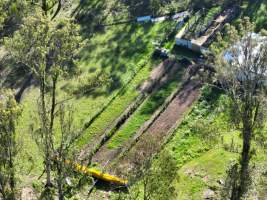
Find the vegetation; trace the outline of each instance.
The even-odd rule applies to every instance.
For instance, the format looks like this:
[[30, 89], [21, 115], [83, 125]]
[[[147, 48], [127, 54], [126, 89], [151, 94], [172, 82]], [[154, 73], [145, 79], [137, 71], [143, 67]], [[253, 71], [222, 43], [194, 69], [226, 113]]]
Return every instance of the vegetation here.
[[[265, 199], [267, 193], [266, 152], [267, 125], [266, 120], [266, 46], [253, 39], [251, 31], [267, 35], [266, 0], [251, 1], [207, 0], [152, 0], [148, 1], [126, 0], [1, 0], [0, 5], [0, 180], [0, 199], [8, 200], [19, 199], [73, 199], [144, 199], [148, 200], [167, 199], [249, 199], [253, 197]], [[176, 90], [180, 91], [174, 99], [180, 98], [179, 103], [184, 113], [177, 120], [160, 119], [151, 127], [159, 127], [167, 121], [172, 124], [170, 128], [162, 126], [169, 138], [146, 137], [147, 131], [132, 144], [137, 153], [132, 155], [127, 145], [140, 129], [158, 111]], [[206, 55], [175, 45], [175, 36], [180, 30], [190, 40], [202, 34], [217, 15], [235, 5], [233, 18], [221, 27], [214, 37], [210, 37], [209, 50]], [[141, 103], [117, 125], [118, 119], [137, 98], [144, 93], [140, 89], [142, 84], [157, 72], [152, 69], [165, 60], [166, 56], [189, 68], [172, 69], [150, 93], [146, 94]], [[127, 187], [101, 183], [101, 177], [95, 178], [84, 175], [71, 164], [65, 165], [73, 162], [98, 168], [129, 181]], [[190, 16], [181, 29], [171, 16], [183, 11], [190, 11]], [[199, 95], [199, 89], [191, 89], [198, 100], [191, 106], [186, 106], [191, 96], [187, 94], [187, 87], [195, 85], [202, 88]], [[108, 137], [103, 139], [96, 154], [92, 149], [108, 130], [115, 126], [116, 130], [110, 139]], [[145, 16], [164, 17], [161, 22], [137, 22], [137, 17]], [[97, 163], [91, 163], [90, 157], [106, 157], [111, 154], [113, 159]], [[156, 47], [162, 54], [158, 57], [153, 56]], [[169, 106], [175, 104], [178, 108], [178, 103], [173, 99]], [[240, 54], [244, 55], [244, 61], [240, 63]], [[175, 110], [168, 116], [175, 115]]]
[[1, 143], [0, 152], [1, 157], [0, 162], [0, 170], [1, 168], [0, 177], [0, 194], [4, 200], [11, 200], [16, 199], [16, 172], [15, 167], [16, 163], [15, 158], [19, 149], [18, 143], [16, 140], [18, 137], [16, 126], [17, 121], [21, 113], [21, 108], [16, 102], [14, 98], [13, 93], [9, 90], [1, 90], [0, 93], [0, 145]]
[[133, 115], [116, 134], [115, 136], [111, 138], [110, 142], [108, 143], [108, 147], [112, 149], [112, 148], [116, 148], [124, 144], [124, 142], [131, 138], [146, 121], [150, 119], [153, 114], [164, 102], [164, 101], [175, 89], [180, 87], [181, 83], [182, 83], [181, 80], [184, 70], [185, 69], [181, 68], [178, 73], [148, 98], [139, 108]]
[[[219, 69], [223, 71], [218, 70], [219, 80], [221, 80], [222, 84], [231, 100], [231, 108], [234, 123], [242, 130], [243, 149], [240, 164], [241, 167], [240, 172], [240, 177], [237, 184], [235, 183], [231, 199], [240, 199], [247, 191], [249, 183], [249, 164], [251, 157], [251, 141], [255, 134], [262, 134], [262, 130], [265, 120], [264, 112], [266, 104], [265, 103], [265, 94], [266, 96], [265, 85], [267, 67], [266, 56], [267, 58], [266, 43], [258, 43], [256, 38], [249, 34], [241, 42], [241, 52], [234, 47], [230, 50], [231, 56], [230, 60], [225, 62], [228, 63], [224, 67]], [[241, 55], [245, 58], [241, 62], [239, 58]], [[255, 52], [258, 47], [259, 51]]]

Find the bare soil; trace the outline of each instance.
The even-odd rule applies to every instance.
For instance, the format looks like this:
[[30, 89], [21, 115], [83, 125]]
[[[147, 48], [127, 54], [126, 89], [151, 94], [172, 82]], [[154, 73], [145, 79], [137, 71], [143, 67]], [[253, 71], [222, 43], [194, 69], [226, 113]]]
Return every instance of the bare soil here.
[[22, 187], [21, 196], [21, 200], [36, 200], [37, 198], [34, 191], [31, 187], [24, 187], [23, 189]]
[[[114, 158], [118, 156], [121, 152], [123, 148], [121, 148], [126, 144], [122, 144], [122, 147], [114, 148], [115, 149], [110, 149], [107, 147], [108, 145], [107, 143], [101, 147], [93, 157], [92, 161], [101, 164], [101, 166], [103, 166], [107, 164], [108, 162], [112, 162]], [[181, 66], [177, 63], [173, 65], [171, 70], [167, 71], [169, 72], [163, 76], [160, 81], [155, 90], [164, 84], [176, 75], [179, 70], [183, 66]], [[153, 70], [151, 74], [154, 78], [162, 76], [162, 73], [164, 65], [162, 64], [160, 64], [156, 69], [155, 67], [155, 71]], [[148, 84], [148, 81], [147, 81], [143, 84], [146, 85]], [[127, 143], [128, 141], [124, 142]]]
[[170, 130], [175, 126], [182, 121], [184, 114], [198, 97], [200, 93], [200, 87], [201, 85], [199, 81], [193, 80], [183, 86], [181, 90], [172, 101], [165, 110], [150, 127], [140, 138], [136, 144], [129, 150], [128, 154], [120, 159], [117, 163], [115, 169], [111, 169], [115, 174], [122, 175], [126, 175], [133, 170], [136, 169], [150, 157], [157, 153], [161, 148], [162, 142], [168, 135]]

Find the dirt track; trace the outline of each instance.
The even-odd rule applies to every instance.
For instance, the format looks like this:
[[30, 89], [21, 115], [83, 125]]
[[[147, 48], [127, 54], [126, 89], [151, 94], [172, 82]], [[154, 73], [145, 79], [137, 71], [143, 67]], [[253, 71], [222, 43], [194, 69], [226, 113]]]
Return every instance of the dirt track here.
[[[141, 85], [139, 89], [140, 93], [139, 96], [141, 97], [142, 101], [139, 102], [143, 102], [147, 96], [149, 94], [166, 82], [169, 77], [171, 73], [170, 72], [173, 67], [175, 63], [175, 61], [170, 59], [166, 59], [152, 70], [148, 79]], [[119, 127], [115, 124], [117, 124], [118, 120], [124, 116], [130, 117], [129, 116], [128, 109], [136, 102], [132, 102], [121, 115], [110, 124], [109, 124], [107, 128], [100, 133], [96, 133], [98, 137], [95, 137], [95, 139], [83, 148], [83, 149], [78, 156], [80, 160], [82, 160], [99, 145], [105, 137], [113, 128], [114, 126]], [[97, 154], [93, 159], [94, 162], [98, 162], [102, 161], [106, 163], [107, 159], [106, 158], [109, 158], [109, 156], [104, 157], [103, 158], [101, 154], [97, 153]], [[102, 150], [102, 146], [101, 144], [101, 148]], [[110, 157], [112, 157], [111, 153]], [[98, 149], [97, 152], [99, 151]]]
[[185, 113], [189, 109], [192, 104], [198, 97], [200, 93], [200, 82], [193, 80], [183, 86], [183, 87], [180, 91], [171, 102], [165, 110], [150, 127], [140, 138], [136, 144], [130, 149], [126, 156], [117, 161], [117, 166], [114, 173], [127, 175], [131, 170], [136, 169], [149, 157], [160, 150], [162, 142], [165, 139], [169, 132], [176, 125], [181, 122], [182, 118]]
[[[102, 165], [102, 166], [106, 165], [107, 162], [112, 162], [115, 157], [117, 157], [120, 152], [121, 152], [122, 148], [120, 147], [112, 149], [110, 149], [106, 146], [109, 144], [105, 143], [93, 157], [93, 162], [96, 162]], [[171, 70], [161, 78], [159, 83], [155, 89], [155, 90], [164, 84], [170, 79], [176, 76], [181, 69], [183, 67], [176, 63], [176, 64], [173, 65]], [[162, 75], [162, 70], [159, 70], [159, 68], [155, 68], [159, 73], [156, 73], [159, 78], [160, 78], [159, 74], [160, 72]], [[148, 81], [147, 81], [142, 85], [146, 85]], [[127, 143], [128, 141], [124, 142]], [[125, 145], [124, 143], [123, 146]]]

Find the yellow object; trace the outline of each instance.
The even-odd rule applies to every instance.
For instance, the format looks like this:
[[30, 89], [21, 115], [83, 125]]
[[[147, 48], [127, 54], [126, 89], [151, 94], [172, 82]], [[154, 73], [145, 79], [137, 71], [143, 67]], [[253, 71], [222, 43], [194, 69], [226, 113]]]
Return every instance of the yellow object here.
[[119, 185], [124, 185], [124, 186], [128, 184], [128, 181], [105, 173], [100, 172], [100, 171], [93, 168], [88, 168], [77, 163], [73, 163], [69, 160], [66, 160], [65, 163], [68, 164], [72, 164], [76, 171], [80, 172], [84, 174], [87, 174], [104, 181]]

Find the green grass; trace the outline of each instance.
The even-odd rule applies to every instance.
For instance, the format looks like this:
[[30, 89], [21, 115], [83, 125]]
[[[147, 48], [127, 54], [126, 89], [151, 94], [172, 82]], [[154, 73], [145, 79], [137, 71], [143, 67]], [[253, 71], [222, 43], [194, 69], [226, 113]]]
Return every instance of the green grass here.
[[[76, 147], [79, 149], [89, 142], [92, 137], [103, 132], [106, 127], [121, 114], [134, 99], [139, 94], [137, 88], [146, 79], [147, 79], [152, 68], [158, 64], [158, 61], [147, 60], [149, 56], [153, 51], [152, 41], [157, 38], [163, 35], [162, 29], [167, 29], [173, 25], [172, 22], [166, 22], [162, 23], [141, 25], [131, 24], [122, 25], [111, 27], [101, 33], [97, 33], [94, 37], [89, 40], [85, 40], [85, 46], [81, 52], [81, 59], [78, 64], [82, 72], [80, 76], [65, 81], [61, 80], [59, 84], [60, 88], [57, 92], [60, 99], [65, 99], [73, 96], [63, 88], [70, 87], [75, 87], [79, 84], [79, 80], [85, 77], [90, 77], [100, 72], [105, 72], [112, 78], [112, 84], [98, 89], [93, 92], [89, 95], [80, 97], [73, 97], [68, 103], [72, 104], [75, 110], [74, 115], [74, 124], [76, 128], [80, 128], [105, 106], [120, 90], [128, 81], [138, 69], [141, 65], [141, 70], [130, 83], [101, 115], [97, 119], [88, 129], [81, 139], [78, 142]], [[22, 142], [22, 147], [18, 157], [19, 162], [18, 167], [25, 174], [29, 173], [39, 175], [42, 171], [42, 157], [33, 139], [29, 133], [28, 128], [29, 124], [34, 120], [33, 116], [36, 116], [36, 100], [38, 96], [38, 88], [32, 88], [25, 93], [22, 103], [24, 109], [23, 114], [19, 123], [18, 128]], [[145, 63], [144, 67], [139, 63]]]
[[[137, 71], [137, 63], [147, 60], [147, 56], [152, 53], [154, 48], [151, 43], [154, 39], [160, 37], [160, 33], [161, 29], [168, 27], [173, 25], [172, 22], [163, 23], [154, 25], [151, 29], [152, 24], [147, 24], [143, 26], [138, 25], [134, 25], [134, 29], [139, 28], [136, 33], [128, 37], [125, 37], [125, 41], [119, 41], [112, 49], [120, 48], [121, 50], [117, 52], [110, 49], [109, 53], [106, 53], [108, 47], [98, 47], [100, 51], [105, 51], [103, 52], [93, 53], [96, 57], [84, 59], [88, 61], [82, 64], [88, 66], [95, 66], [95, 64], [99, 63], [99, 65], [108, 66], [105, 70], [108, 70], [114, 77], [118, 77], [121, 79], [132, 74], [131, 71]], [[134, 79], [125, 90], [124, 93], [117, 98], [102, 115], [100, 115], [96, 122], [91, 125], [86, 133], [79, 143], [79, 147], [89, 142], [87, 140], [96, 134], [103, 132], [104, 128], [115, 119], [120, 115], [139, 93], [137, 89], [142, 82], [147, 79], [152, 68], [158, 64], [158, 62], [150, 61], [144, 66]], [[120, 33], [113, 33], [114, 35], [120, 38], [124, 36]], [[120, 54], [124, 55], [123, 59], [117, 56], [117, 54], [120, 55]], [[122, 72], [119, 71], [124, 68], [130, 72], [126, 73], [123, 69]], [[95, 98], [93, 106], [98, 103]], [[114, 43], [112, 38], [110, 44]], [[111, 64], [102, 65], [107, 62]], [[115, 59], [116, 64], [112, 65]], [[105, 57], [99, 57], [100, 54]], [[104, 45], [109, 44], [109, 41]], [[101, 59], [105, 60], [102, 63]], [[106, 58], [104, 55], [107, 54]], [[91, 63], [87, 63], [89, 61]]]
[[184, 69], [180, 69], [176, 76], [175, 76], [150, 96], [138, 109], [123, 126], [111, 139], [108, 144], [108, 148], [112, 149], [123, 145], [123, 143], [133, 136], [138, 130], [146, 121], [150, 119], [153, 114], [164, 102], [167, 97], [178, 87], [180, 87], [181, 83], [181, 79], [184, 71]]
[[[238, 147], [238, 152], [241, 152], [242, 146], [242, 141], [240, 137], [240, 132], [235, 130], [228, 124], [226, 115], [223, 107], [225, 100], [225, 96], [213, 91], [206, 87], [202, 91], [202, 95], [199, 101], [192, 109], [188, 116], [185, 117], [182, 123], [176, 130], [174, 135], [163, 149], [170, 153], [176, 162], [178, 169], [178, 182], [174, 182], [176, 190], [175, 194], [177, 199], [181, 200], [196, 199], [202, 199], [203, 193], [205, 190], [210, 188], [220, 194], [221, 187], [217, 181], [226, 179], [226, 172], [229, 166], [232, 161], [238, 161], [240, 153], [234, 153], [225, 148], [230, 146], [233, 138], [234, 145]], [[256, 166], [262, 166], [266, 165], [266, 149], [253, 142], [253, 147], [258, 154], [252, 159], [251, 163], [256, 163]], [[263, 176], [260, 183], [256, 186], [263, 197], [267, 190], [262, 189], [266, 186], [266, 176]], [[214, 132], [220, 133], [216, 136], [217, 140], [207, 140], [205, 136]], [[205, 126], [214, 127], [210, 129]], [[161, 158], [157, 156], [156, 160]]]
[[176, 186], [177, 190], [177, 198], [183, 200], [195, 199], [202, 198], [204, 190], [208, 188], [213, 188], [211, 189], [219, 188], [218, 180], [224, 179], [228, 165], [232, 160], [237, 160], [238, 154], [227, 152], [221, 148], [217, 149], [213, 149], [205, 153], [199, 157], [185, 164], [179, 171], [179, 180]]
[[[202, 90], [202, 94], [199, 101], [194, 105], [191, 111], [184, 119], [180, 125], [175, 131], [174, 135], [166, 145], [165, 148], [171, 152], [175, 159], [178, 167], [180, 167], [187, 162], [199, 156], [205, 152], [211, 149], [215, 142], [205, 140], [205, 134], [208, 134], [210, 132], [209, 127], [205, 127], [206, 125], [211, 127], [210, 130], [214, 126], [224, 127], [226, 126], [222, 121], [224, 116], [214, 110], [219, 106], [223, 98], [220, 95], [219, 91], [213, 90], [205, 86]], [[218, 129], [221, 130], [222, 128]]]
[[136, 89], [145, 78], [143, 78], [148, 76], [150, 71], [149, 63], [148, 65], [144, 66], [144, 68], [137, 75], [125, 90], [125, 92], [117, 97], [116, 100], [111, 103], [108, 107], [94, 122], [87, 130], [86, 132], [79, 141], [78, 146], [81, 147], [86, 144], [93, 138], [96, 134], [103, 133], [104, 129], [118, 117], [127, 107], [138, 95], [139, 93], [137, 89]]

